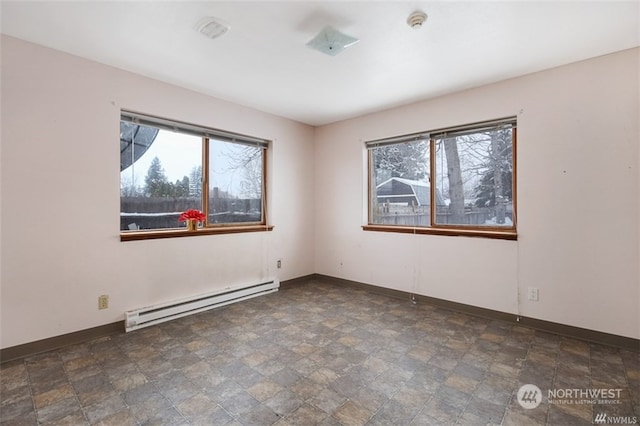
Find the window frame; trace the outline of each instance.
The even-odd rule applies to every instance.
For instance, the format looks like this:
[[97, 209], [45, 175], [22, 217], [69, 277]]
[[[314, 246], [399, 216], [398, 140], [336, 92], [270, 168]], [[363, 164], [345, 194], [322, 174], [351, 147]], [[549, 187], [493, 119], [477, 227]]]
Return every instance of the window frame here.
[[261, 216], [261, 222], [216, 223], [211, 225], [206, 219], [204, 226], [190, 231], [186, 228], [180, 227], [163, 229], [133, 230], [120, 230], [120, 240], [125, 241], [185, 237], [208, 235], [271, 231], [274, 225], [268, 225], [267, 184], [267, 157], [272, 141], [240, 134], [158, 117], [126, 110], [121, 110], [120, 121], [127, 121], [136, 124], [149, 126], [164, 130], [197, 136], [201, 137], [202, 149], [202, 182], [201, 209], [208, 218], [209, 180], [209, 146], [211, 142], [220, 141], [258, 147], [262, 149]]
[[[421, 132], [364, 142], [367, 156], [367, 224], [362, 226], [362, 230], [369, 231], [455, 236], [479, 237], [508, 240], [517, 240], [517, 118], [513, 116], [452, 127]], [[436, 178], [436, 138], [451, 134], [458, 134], [462, 132], [477, 133], [509, 124], [511, 131], [512, 167], [512, 200], [513, 206], [511, 226], [448, 224], [437, 223], [436, 208]], [[429, 226], [416, 226], [379, 224], [373, 223], [373, 200], [375, 183], [373, 149], [405, 142], [417, 141], [423, 139], [429, 139], [429, 174], [431, 183], [429, 187], [430, 207]]]

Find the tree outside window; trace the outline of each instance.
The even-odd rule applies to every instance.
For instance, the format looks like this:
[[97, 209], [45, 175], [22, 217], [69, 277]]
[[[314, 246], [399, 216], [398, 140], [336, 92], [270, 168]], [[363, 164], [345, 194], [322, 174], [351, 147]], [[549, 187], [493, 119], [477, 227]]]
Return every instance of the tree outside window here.
[[181, 123], [123, 112], [121, 124], [121, 197], [120, 230], [125, 233], [146, 231], [179, 230], [185, 228], [185, 224], [177, 220], [182, 212], [191, 209], [201, 210], [206, 214], [205, 228], [265, 224], [264, 209], [264, 167], [267, 142]]
[[494, 121], [376, 141], [368, 142], [370, 169], [369, 225], [373, 225], [456, 230], [495, 231], [515, 234], [515, 159], [516, 119], [503, 119]]

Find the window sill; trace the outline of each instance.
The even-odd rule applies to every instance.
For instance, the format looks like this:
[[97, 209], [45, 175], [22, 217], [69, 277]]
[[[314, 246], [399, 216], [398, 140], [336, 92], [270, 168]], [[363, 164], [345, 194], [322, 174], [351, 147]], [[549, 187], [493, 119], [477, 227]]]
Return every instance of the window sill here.
[[480, 229], [442, 228], [411, 227], [397, 226], [371, 225], [365, 225], [361, 228], [366, 231], [388, 232], [417, 234], [475, 237], [495, 239], [511, 240], [516, 241], [518, 236], [516, 232], [512, 230]]
[[120, 233], [120, 241], [126, 241], [146, 240], [155, 239], [169, 238], [190, 237], [208, 235], [227, 234], [240, 233], [273, 231], [274, 225], [248, 225], [246, 226], [225, 226], [200, 228], [194, 231], [188, 231], [184, 228], [176, 229], [149, 231], [124, 231]]

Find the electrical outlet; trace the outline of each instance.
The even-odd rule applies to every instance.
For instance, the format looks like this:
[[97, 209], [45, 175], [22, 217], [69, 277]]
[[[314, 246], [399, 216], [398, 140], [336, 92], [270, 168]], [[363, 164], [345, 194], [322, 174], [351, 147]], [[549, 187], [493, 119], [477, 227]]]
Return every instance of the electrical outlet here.
[[109, 305], [109, 296], [107, 295], [100, 295], [98, 299], [98, 309], [100, 310], [104, 309], [108, 309]]
[[280, 269], [282, 268], [282, 261], [283, 260], [279, 259], [277, 261], [277, 268]]
[[531, 301], [536, 301], [536, 303], [539, 299], [539, 289], [534, 287], [529, 287], [528, 290], [528, 300]]

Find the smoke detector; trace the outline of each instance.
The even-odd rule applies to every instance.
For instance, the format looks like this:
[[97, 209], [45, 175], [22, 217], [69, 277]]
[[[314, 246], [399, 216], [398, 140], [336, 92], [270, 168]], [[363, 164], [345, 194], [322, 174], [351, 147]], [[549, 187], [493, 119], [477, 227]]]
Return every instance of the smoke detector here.
[[407, 23], [411, 28], [416, 29], [420, 29], [424, 23], [427, 19], [428, 15], [421, 11], [416, 11], [412, 13], [411, 13], [407, 19]]
[[219, 37], [223, 35], [230, 29], [230, 25], [223, 21], [217, 18], [213, 17], [204, 17], [197, 22], [194, 28], [199, 32], [205, 36], [209, 38], [214, 39]]

